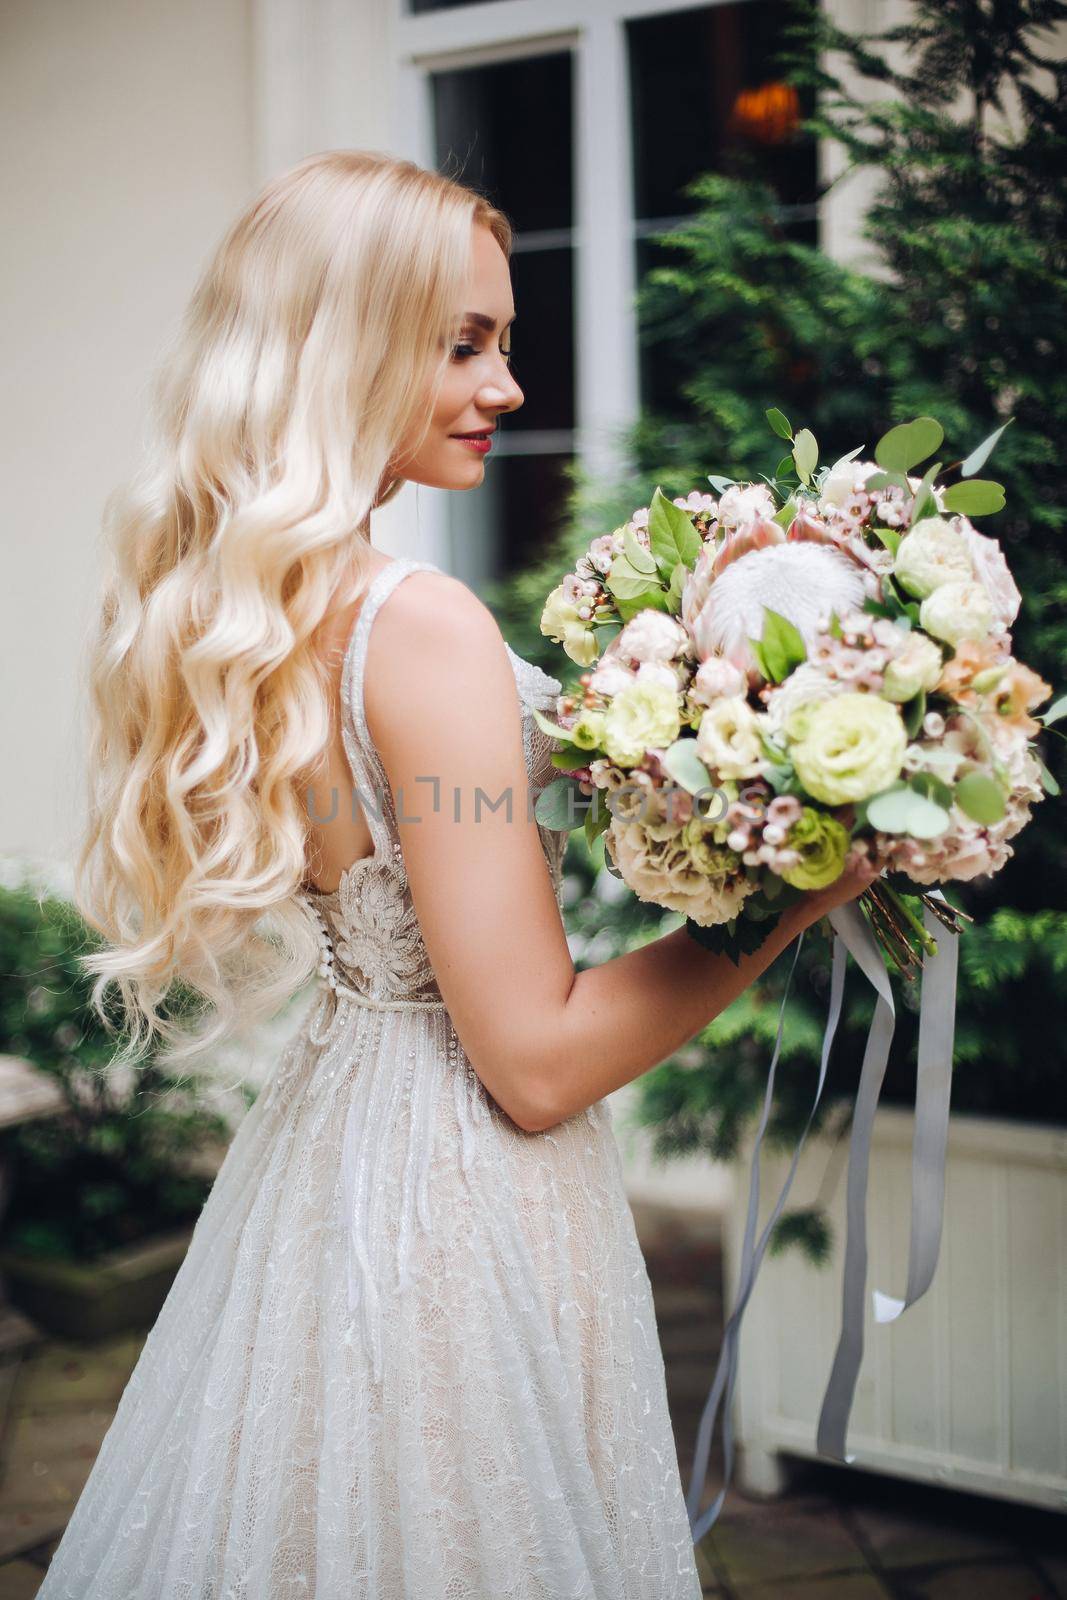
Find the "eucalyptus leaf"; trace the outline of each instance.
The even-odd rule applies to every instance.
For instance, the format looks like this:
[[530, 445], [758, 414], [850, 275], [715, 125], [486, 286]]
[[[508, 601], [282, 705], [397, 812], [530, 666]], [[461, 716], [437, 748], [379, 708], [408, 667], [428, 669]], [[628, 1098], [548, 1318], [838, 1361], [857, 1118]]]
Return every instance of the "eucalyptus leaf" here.
[[766, 418], [775, 435], [788, 441], [792, 441], [793, 437], [792, 429], [785, 415], [778, 409], [773, 407], [765, 411]]
[[974, 770], [961, 778], [955, 787], [955, 800], [960, 809], [973, 820], [985, 825], [993, 824], [1004, 816], [1006, 808], [1004, 793], [1000, 785], [988, 774]]
[[578, 808], [575, 802], [584, 800], [577, 781], [561, 775], [542, 789], [535, 802], [534, 815], [540, 823], [554, 829], [573, 829], [576, 825]]
[[877, 831], [893, 834], [906, 834], [919, 839], [935, 838], [947, 829], [950, 819], [948, 810], [906, 785], [902, 784], [877, 794], [866, 803], [866, 822]]
[[913, 526], [926, 515], [936, 515], [938, 508], [932, 493], [932, 486], [942, 466], [942, 462], [936, 462], [927, 470], [914, 494], [909, 526]]
[[992, 480], [973, 479], [950, 486], [943, 495], [945, 509], [968, 516], [988, 515], [1003, 509], [1006, 499], [1003, 486]]
[[781, 458], [777, 464], [774, 475], [775, 480], [779, 480], [785, 477], [787, 474], [794, 475], [794, 464], [792, 455], [790, 454]]
[[721, 495], [726, 489], [734, 485], [737, 480], [721, 476], [711, 475], [706, 475], [709, 481], [716, 493]]
[[894, 486], [908, 489], [907, 477], [905, 473], [893, 471], [880, 471], [867, 477], [864, 487], [867, 492], [872, 492]]
[[794, 437], [793, 459], [798, 476], [805, 485], [809, 484], [818, 462], [818, 446], [814, 435], [809, 429], [801, 429]]
[[1060, 795], [1061, 787], [1054, 775], [1040, 757], [1035, 756], [1042, 785], [1046, 793], [1054, 797]]
[[931, 772], [916, 772], [911, 778], [908, 785], [912, 790], [947, 810], [953, 802], [953, 792], [950, 786]]
[[696, 752], [696, 738], [682, 736], [667, 747], [661, 759], [661, 764], [675, 782], [692, 794], [712, 787], [711, 776]]
[[1067, 694], [1056, 699], [1044, 713], [1040, 715], [1040, 719], [1044, 726], [1049, 726], [1061, 719], [1067, 712]]
[[593, 631], [600, 653], [602, 653], [611, 640], [621, 632], [621, 624], [615, 621], [608, 623], [594, 624]]
[[965, 458], [960, 467], [961, 477], [969, 478], [982, 467], [988, 459], [1004, 431], [1015, 419], [1010, 416], [1007, 421], [989, 435]]
[[921, 416], [911, 421], [897, 425], [889, 430], [876, 444], [874, 455], [877, 464], [887, 470], [907, 473], [918, 463], [932, 455], [939, 447], [944, 437], [943, 427], [936, 419], [928, 416]]

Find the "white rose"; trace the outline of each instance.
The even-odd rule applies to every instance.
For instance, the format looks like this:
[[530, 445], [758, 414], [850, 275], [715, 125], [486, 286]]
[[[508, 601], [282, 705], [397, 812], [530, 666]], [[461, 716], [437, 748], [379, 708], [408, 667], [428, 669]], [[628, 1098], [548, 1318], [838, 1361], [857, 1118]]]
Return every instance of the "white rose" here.
[[677, 669], [664, 662], [647, 660], [641, 662], [636, 671], [636, 681], [643, 683], [659, 683], [675, 692], [680, 688]]
[[731, 697], [717, 700], [703, 713], [696, 736], [697, 755], [719, 778], [740, 779], [758, 776], [762, 769], [763, 755], [759, 732], [759, 718], [742, 697]]
[[980, 639], [988, 633], [994, 621], [993, 605], [983, 585], [974, 581], [943, 583], [923, 600], [920, 610], [920, 625], [930, 634], [955, 646], [964, 639]]
[[912, 631], [909, 635], [904, 648], [886, 667], [882, 693], [886, 699], [899, 703], [909, 701], [922, 691], [932, 690], [939, 680], [943, 667], [942, 653], [935, 642], [921, 633]]
[[673, 618], [660, 611], [650, 608], [640, 612], [625, 625], [618, 636], [618, 654], [626, 658], [641, 661], [667, 662], [682, 652], [688, 643], [687, 630]]
[[894, 572], [901, 585], [916, 598], [925, 599], [943, 584], [971, 580], [973, 576], [970, 554], [962, 534], [949, 523], [938, 517], [920, 519], [901, 541], [894, 562]]

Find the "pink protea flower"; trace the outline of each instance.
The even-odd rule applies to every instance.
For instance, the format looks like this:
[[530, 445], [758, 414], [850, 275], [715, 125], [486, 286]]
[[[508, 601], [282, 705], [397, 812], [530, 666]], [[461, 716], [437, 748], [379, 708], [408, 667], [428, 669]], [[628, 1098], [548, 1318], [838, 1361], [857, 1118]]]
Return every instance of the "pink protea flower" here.
[[748, 639], [762, 637], [767, 607], [790, 620], [808, 644], [818, 633], [821, 621], [831, 610], [841, 614], [861, 607], [865, 593], [864, 568], [835, 544], [801, 538], [754, 548], [722, 565], [710, 551], [703, 552], [683, 591], [681, 616], [690, 632], [698, 661], [717, 654], [746, 672], [756, 667]]

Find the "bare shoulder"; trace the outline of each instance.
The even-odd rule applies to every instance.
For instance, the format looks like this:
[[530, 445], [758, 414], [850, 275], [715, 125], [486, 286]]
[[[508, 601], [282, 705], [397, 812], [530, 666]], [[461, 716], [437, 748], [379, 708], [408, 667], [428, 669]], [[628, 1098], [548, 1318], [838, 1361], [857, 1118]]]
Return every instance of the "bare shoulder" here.
[[376, 619], [368, 648], [375, 656], [375, 668], [385, 667], [384, 675], [390, 679], [420, 671], [429, 661], [447, 673], [464, 664], [482, 671], [494, 658], [503, 663], [507, 653], [500, 627], [490, 608], [464, 581], [445, 572], [420, 570], [411, 573], [395, 587]]

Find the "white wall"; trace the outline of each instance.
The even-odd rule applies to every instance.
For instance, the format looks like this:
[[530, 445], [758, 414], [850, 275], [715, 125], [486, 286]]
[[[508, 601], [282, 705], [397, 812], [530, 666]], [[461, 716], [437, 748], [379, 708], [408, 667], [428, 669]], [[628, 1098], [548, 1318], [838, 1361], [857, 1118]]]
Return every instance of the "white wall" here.
[[181, 308], [208, 247], [249, 192], [251, 120], [249, 31], [246, 0], [182, 0], [182, 5], [148, 6], [129, 0], [41, 1], [0, 10], [0, 142], [5, 152], [0, 188], [5, 243], [0, 261], [0, 311], [5, 377], [0, 403], [4, 582], [0, 605], [3, 749], [7, 776], [0, 813], [0, 846], [44, 854], [63, 853], [80, 808], [80, 651], [94, 601], [100, 515], [106, 495], [134, 461], [143, 409], [143, 390], [159, 341]]

